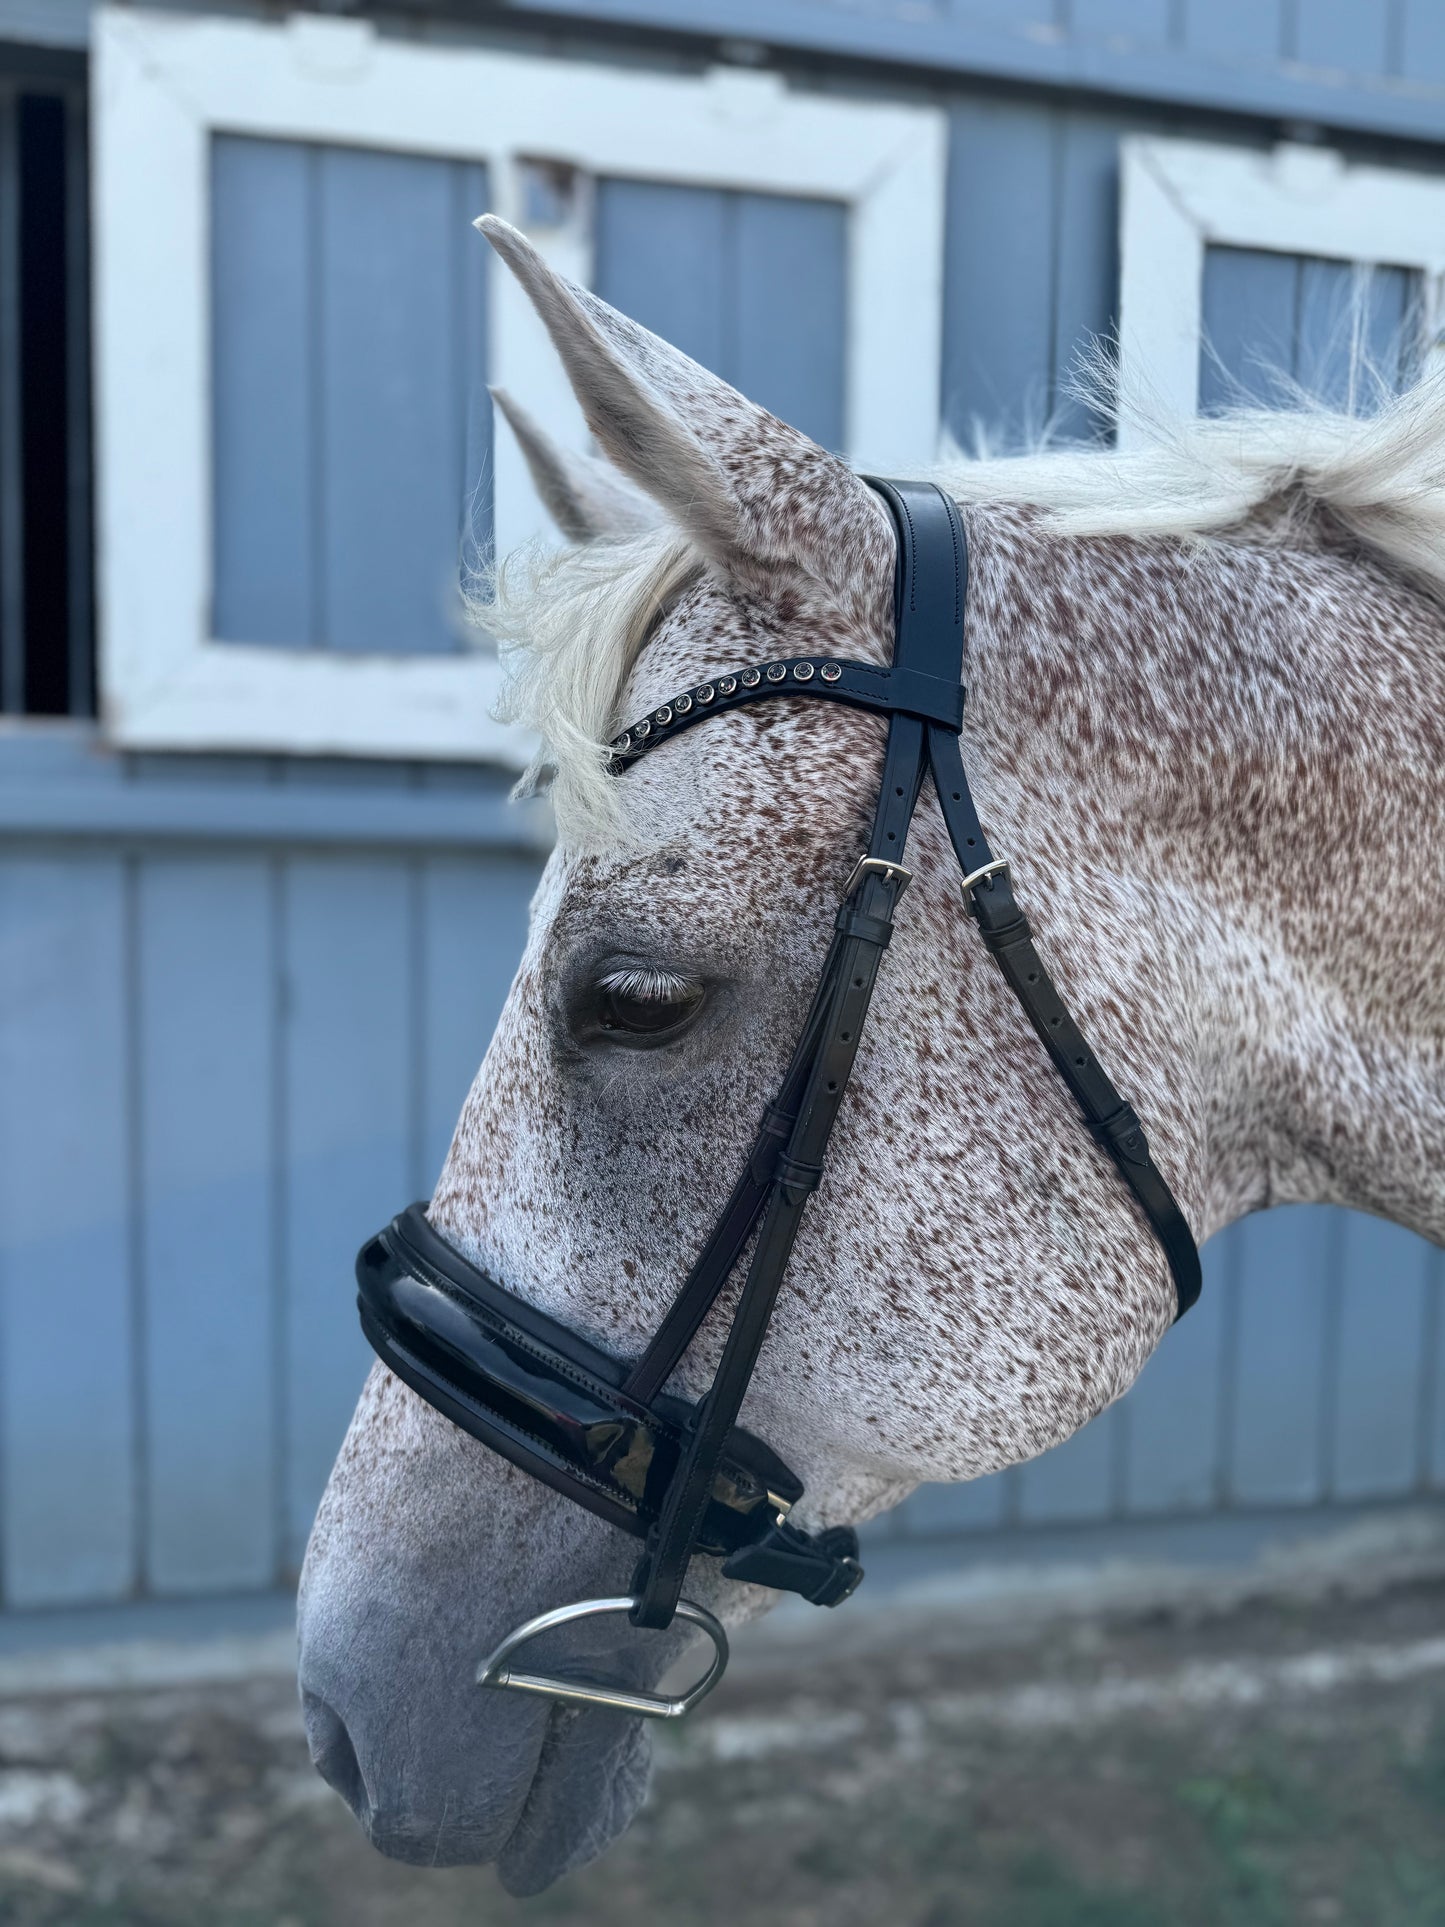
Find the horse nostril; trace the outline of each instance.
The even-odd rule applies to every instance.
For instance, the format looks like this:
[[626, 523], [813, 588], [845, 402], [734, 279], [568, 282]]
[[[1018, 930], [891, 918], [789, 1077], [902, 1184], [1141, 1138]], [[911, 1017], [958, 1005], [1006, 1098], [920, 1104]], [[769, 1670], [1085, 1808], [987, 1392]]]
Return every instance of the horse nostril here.
[[369, 1801], [354, 1747], [344, 1721], [323, 1698], [303, 1688], [302, 1705], [304, 1722], [312, 1763], [325, 1781], [338, 1793], [358, 1818], [364, 1817]]

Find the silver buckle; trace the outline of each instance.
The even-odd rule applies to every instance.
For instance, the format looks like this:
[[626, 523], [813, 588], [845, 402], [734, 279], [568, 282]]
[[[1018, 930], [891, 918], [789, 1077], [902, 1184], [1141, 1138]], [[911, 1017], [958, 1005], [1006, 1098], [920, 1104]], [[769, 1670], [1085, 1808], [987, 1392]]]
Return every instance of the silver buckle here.
[[996, 874], [1008, 872], [1011, 867], [1007, 858], [994, 860], [967, 874], [961, 879], [960, 888], [966, 895], [980, 882]]
[[865, 877], [871, 874], [880, 876], [887, 882], [899, 881], [899, 898], [912, 880], [912, 872], [900, 864], [863, 854], [858, 858], [845, 884], [843, 894], [845, 898], [851, 896]]
[[656, 1694], [640, 1693], [601, 1682], [563, 1679], [545, 1675], [514, 1672], [506, 1662], [522, 1647], [548, 1630], [586, 1618], [628, 1613], [639, 1603], [633, 1595], [580, 1601], [540, 1614], [513, 1630], [476, 1669], [477, 1686], [515, 1690], [570, 1704], [597, 1705], [650, 1718], [676, 1719], [682, 1717], [711, 1692], [723, 1675], [730, 1654], [725, 1629], [710, 1612], [691, 1601], [679, 1600], [675, 1616], [701, 1629], [711, 1640], [715, 1651], [708, 1671], [682, 1695], [672, 1698]]

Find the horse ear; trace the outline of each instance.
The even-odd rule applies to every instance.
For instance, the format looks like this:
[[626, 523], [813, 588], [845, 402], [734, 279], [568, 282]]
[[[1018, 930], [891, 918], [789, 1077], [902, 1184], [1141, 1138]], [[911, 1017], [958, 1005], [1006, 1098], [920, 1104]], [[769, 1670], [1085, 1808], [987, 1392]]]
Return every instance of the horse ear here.
[[892, 531], [879, 501], [846, 465], [662, 340], [552, 270], [521, 233], [494, 215], [475, 223], [521, 284], [550, 334], [590, 428], [604, 454], [723, 566], [745, 575], [798, 566], [832, 589], [857, 593], [860, 563], [878, 558], [891, 573]]
[[560, 532], [574, 543], [637, 534], [655, 526], [663, 519], [655, 503], [625, 480], [610, 464], [562, 448], [506, 390], [495, 386], [490, 391], [497, 408], [512, 428], [542, 502]]

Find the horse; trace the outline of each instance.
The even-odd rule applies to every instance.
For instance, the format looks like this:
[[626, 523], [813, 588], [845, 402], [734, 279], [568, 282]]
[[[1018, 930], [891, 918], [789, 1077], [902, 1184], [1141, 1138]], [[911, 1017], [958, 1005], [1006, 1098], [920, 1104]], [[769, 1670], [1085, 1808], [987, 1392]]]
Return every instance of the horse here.
[[[1296, 1200], [1349, 1204], [1445, 1242], [1445, 889], [1445, 384], [1429, 379], [1359, 418], [1309, 407], [1156, 425], [1152, 440], [949, 465], [935, 476], [961, 506], [969, 541], [963, 753], [989, 840], [1007, 855], [1049, 971], [1147, 1130], [1154, 1155], [1199, 1242], [1249, 1212]], [[491, 216], [479, 224], [549, 330], [599, 453], [569, 455], [499, 395], [566, 545], [526, 551], [499, 567], [484, 617], [512, 663], [508, 710], [541, 744], [530, 782], [550, 788], [559, 836], [535, 895], [525, 953], [434, 1191], [431, 1223], [468, 1258], [620, 1359], [639, 1355], [707, 1233], [792, 1047], [879, 781], [883, 722], [834, 704], [764, 703], [680, 736], [619, 776], [606, 747], [617, 730], [688, 686], [779, 654], [890, 660], [895, 533], [878, 497], [846, 464], [548, 266], [521, 235]], [[742, 1416], [803, 1478], [806, 1523], [858, 1525], [927, 1481], [967, 1481], [1046, 1451], [1126, 1391], [1172, 1321], [1176, 1294], [1162, 1250], [1072, 1105], [959, 902], [957, 867], [936, 811], [923, 807], [909, 844], [912, 873], [823, 1175], [800, 1234]], [[529, 1614], [627, 1586], [633, 1543], [466, 1436], [377, 1364], [367, 1381], [314, 1522], [299, 1592], [300, 1685], [312, 1759], [384, 1854], [425, 1864], [494, 1863], [507, 1890], [532, 1894], [602, 1851], [629, 1823], [648, 1785], [647, 1728], [631, 1715], [476, 1690], [475, 1660]], [[692, 1637], [594, 1621], [570, 1633], [569, 1658], [653, 1686]], [[776, 1598], [697, 1557], [688, 1593], [734, 1626]], [[724, 1298], [672, 1381], [693, 1399], [710, 1383], [730, 1306]]]

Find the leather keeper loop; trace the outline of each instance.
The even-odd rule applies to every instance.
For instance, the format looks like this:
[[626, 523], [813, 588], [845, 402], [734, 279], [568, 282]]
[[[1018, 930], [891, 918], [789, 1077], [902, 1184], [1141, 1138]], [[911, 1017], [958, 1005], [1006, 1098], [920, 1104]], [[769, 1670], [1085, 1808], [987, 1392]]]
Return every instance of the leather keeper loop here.
[[[986, 885], [972, 893], [971, 912], [988, 946], [996, 951], [1017, 942], [1031, 940], [1032, 932], [1026, 916], [1009, 893], [1007, 901], [990, 905], [991, 890]], [[998, 921], [990, 921], [991, 907]]]
[[774, 1170], [774, 1179], [792, 1200], [794, 1194], [804, 1195], [816, 1189], [821, 1180], [823, 1166], [794, 1159], [785, 1155], [779, 1155]]
[[862, 912], [846, 901], [839, 911], [835, 920], [835, 927], [843, 936], [858, 938], [884, 949], [891, 942], [893, 927], [891, 920]]
[[1126, 1102], [1107, 1119], [1089, 1124], [1091, 1133], [1102, 1147], [1135, 1163], [1147, 1163], [1150, 1154], [1146, 1136], [1137, 1114]]
[[763, 1186], [770, 1181], [776, 1169], [778, 1150], [788, 1141], [795, 1121], [771, 1103], [766, 1106], [759, 1125], [758, 1136], [749, 1160], [749, 1172], [755, 1183]]

